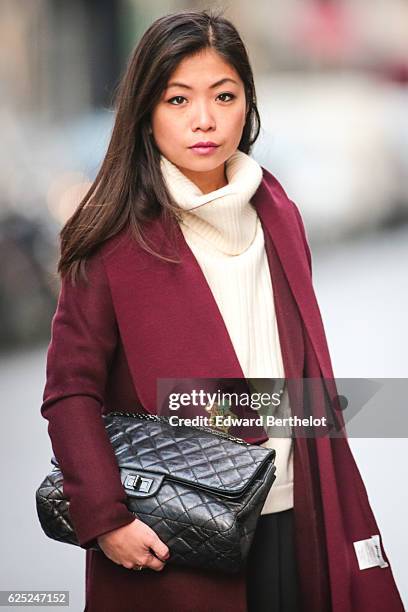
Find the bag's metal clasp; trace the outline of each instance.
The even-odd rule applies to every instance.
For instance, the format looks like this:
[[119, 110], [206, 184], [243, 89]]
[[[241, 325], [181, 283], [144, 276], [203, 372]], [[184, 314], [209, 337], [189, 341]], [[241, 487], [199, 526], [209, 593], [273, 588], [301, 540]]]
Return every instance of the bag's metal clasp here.
[[140, 498], [154, 496], [161, 486], [165, 475], [149, 472], [144, 470], [140, 470], [124, 467], [120, 467], [121, 476], [121, 480], [128, 496]]
[[134, 474], [128, 474], [125, 479], [124, 486], [133, 490], [148, 493], [153, 483], [153, 479], [151, 478], [144, 477], [138, 474], [132, 475]]

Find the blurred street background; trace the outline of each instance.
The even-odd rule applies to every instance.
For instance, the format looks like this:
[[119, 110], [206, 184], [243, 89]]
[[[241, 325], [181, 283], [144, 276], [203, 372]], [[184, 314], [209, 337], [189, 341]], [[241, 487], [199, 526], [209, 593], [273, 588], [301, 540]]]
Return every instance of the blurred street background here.
[[[47, 540], [36, 519], [34, 491], [50, 467], [51, 448], [44, 419], [39, 411], [45, 378], [45, 357], [60, 284], [56, 272], [58, 233], [94, 179], [105, 152], [113, 122], [113, 96], [133, 47], [154, 19], [169, 12], [187, 8], [223, 7], [244, 38], [254, 71], [262, 129], [251, 155], [276, 176], [301, 210], [312, 251], [314, 281], [337, 377], [408, 378], [408, 0], [235, 0], [225, 3], [150, 0], [0, 0], [0, 380], [5, 405], [0, 437], [0, 471], [3, 500], [0, 511], [0, 589], [70, 589], [72, 611], [84, 609], [84, 551]], [[406, 476], [407, 439], [351, 439], [351, 443], [371, 501], [402, 598], [408, 604], [408, 580], [404, 555], [408, 545], [405, 517], [408, 507]]]

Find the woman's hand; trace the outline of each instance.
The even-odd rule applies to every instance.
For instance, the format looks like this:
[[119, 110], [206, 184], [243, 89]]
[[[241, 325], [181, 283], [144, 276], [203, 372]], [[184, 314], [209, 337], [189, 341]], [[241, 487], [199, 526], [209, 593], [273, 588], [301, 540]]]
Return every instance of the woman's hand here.
[[163, 569], [165, 562], [169, 557], [169, 548], [160, 539], [154, 531], [147, 524], [136, 518], [133, 522], [122, 527], [113, 530], [102, 535], [97, 538], [98, 544], [106, 556], [114, 562], [128, 569], [132, 569], [138, 565], [159, 571]]

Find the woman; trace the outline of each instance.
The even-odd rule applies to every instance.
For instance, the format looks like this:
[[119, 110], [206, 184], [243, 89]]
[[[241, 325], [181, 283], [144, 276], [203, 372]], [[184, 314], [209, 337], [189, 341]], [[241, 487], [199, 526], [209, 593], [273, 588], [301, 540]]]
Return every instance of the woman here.
[[[172, 552], [153, 530], [127, 510], [115, 459], [101, 419], [101, 411], [157, 412], [156, 382], [161, 378], [333, 378], [325, 336], [311, 281], [311, 258], [300, 214], [275, 178], [248, 155], [260, 129], [252, 72], [244, 46], [234, 26], [221, 16], [203, 10], [171, 14], [153, 22], [133, 53], [118, 93], [116, 119], [107, 153], [91, 189], [61, 232], [61, 291], [52, 326], [42, 413], [49, 422], [49, 435], [64, 476], [64, 493], [69, 497], [71, 515], [80, 544], [86, 551], [86, 608], [87, 612], [208, 611], [237, 611], [292, 610], [350, 612], [404, 610], [389, 566], [360, 570], [353, 543], [379, 533], [358, 471], [345, 438], [257, 438], [256, 442], [276, 447], [277, 480], [272, 487], [259, 520], [246, 571], [234, 576], [165, 564]], [[88, 550], [97, 539], [103, 552]]]

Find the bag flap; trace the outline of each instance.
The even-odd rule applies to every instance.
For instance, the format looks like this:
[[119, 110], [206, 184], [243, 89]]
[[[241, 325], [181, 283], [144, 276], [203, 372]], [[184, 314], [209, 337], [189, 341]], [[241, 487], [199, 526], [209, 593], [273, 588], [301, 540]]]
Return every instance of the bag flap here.
[[232, 441], [211, 431], [206, 431], [199, 428], [183, 426], [172, 426], [164, 420], [157, 421], [140, 419], [132, 415], [127, 417], [104, 415], [105, 425], [116, 455], [119, 467], [137, 471], [153, 473], [171, 480], [229, 496], [242, 494], [256, 476], [266, 465], [275, 462], [275, 450], [249, 444]]

